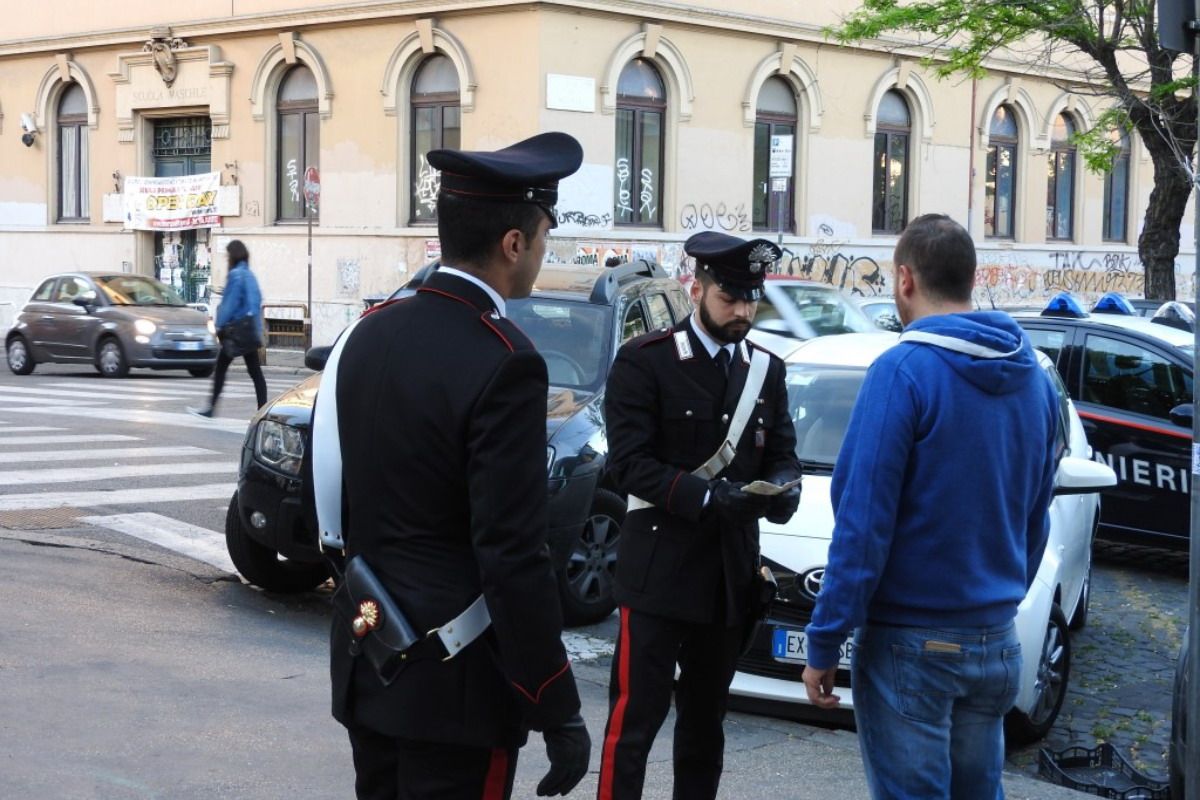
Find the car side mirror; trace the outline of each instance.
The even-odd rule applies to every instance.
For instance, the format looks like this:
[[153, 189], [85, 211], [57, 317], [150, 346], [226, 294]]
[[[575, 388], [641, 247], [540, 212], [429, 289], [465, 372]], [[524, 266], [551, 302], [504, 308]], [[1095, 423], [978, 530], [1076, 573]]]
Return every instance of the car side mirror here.
[[324, 369], [330, 354], [331, 346], [316, 346], [308, 349], [305, 354], [305, 366], [314, 371], [320, 371]]
[[90, 313], [92, 309], [96, 304], [96, 295], [93, 293], [86, 293], [74, 297], [72, 301], [74, 305], [81, 307]]
[[1054, 495], [1087, 494], [1097, 492], [1117, 484], [1116, 474], [1109, 466], [1089, 459], [1067, 456], [1060, 460], [1055, 477]]
[[1193, 406], [1189, 403], [1177, 405], [1169, 411], [1169, 417], [1172, 423], [1177, 426], [1189, 429], [1193, 429]]
[[879, 315], [875, 320], [875, 323], [878, 328], [888, 331], [895, 332], [902, 332], [904, 327], [897, 316], [889, 313]]

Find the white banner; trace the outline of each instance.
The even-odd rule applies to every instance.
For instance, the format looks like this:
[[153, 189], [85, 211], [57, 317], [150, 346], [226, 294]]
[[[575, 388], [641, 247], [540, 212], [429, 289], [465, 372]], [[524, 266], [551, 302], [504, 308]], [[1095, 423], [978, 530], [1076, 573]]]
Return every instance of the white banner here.
[[133, 176], [125, 178], [124, 193], [124, 228], [140, 230], [177, 230], [215, 227], [222, 223], [218, 210], [218, 191], [220, 187], [220, 171], [196, 175], [158, 178]]

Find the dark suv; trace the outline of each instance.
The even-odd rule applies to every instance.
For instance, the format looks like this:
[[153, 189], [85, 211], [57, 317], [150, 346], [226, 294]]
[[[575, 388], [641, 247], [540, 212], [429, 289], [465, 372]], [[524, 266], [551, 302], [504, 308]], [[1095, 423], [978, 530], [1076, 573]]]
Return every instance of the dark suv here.
[[1170, 316], [1143, 317], [1118, 311], [1120, 304], [1111, 304], [1107, 313], [1100, 304], [1090, 313], [1084, 311], [1076, 299], [1066, 294], [1056, 296], [1043, 311], [1012, 314], [1034, 344], [1054, 361], [1078, 410], [1096, 459], [1108, 464], [1117, 473], [1118, 485], [1104, 492], [1098, 534], [1099, 538], [1187, 550], [1189, 533], [1193, 376], [1193, 334], [1178, 328]]
[[[559, 583], [564, 616], [569, 625], [601, 620], [613, 611], [612, 582], [626, 502], [604, 478], [607, 450], [602, 401], [607, 374], [620, 343], [648, 331], [673, 325], [691, 312], [691, 304], [681, 285], [654, 263], [639, 261], [610, 268], [545, 265], [530, 298], [507, 301], [507, 315], [529, 336], [547, 363], [550, 386], [546, 416], [548, 485], [549, 543]], [[238, 490], [231, 501], [226, 522], [227, 543], [233, 563], [248, 581], [271, 591], [303, 591], [323, 582], [328, 575], [316, 544], [315, 519], [302, 500], [312, 407], [321, 377], [317, 373], [281, 395], [258, 412], [248, 430], [241, 457]], [[413, 292], [436, 265], [424, 269], [393, 296]], [[329, 348], [313, 348], [308, 364], [319, 369]]]

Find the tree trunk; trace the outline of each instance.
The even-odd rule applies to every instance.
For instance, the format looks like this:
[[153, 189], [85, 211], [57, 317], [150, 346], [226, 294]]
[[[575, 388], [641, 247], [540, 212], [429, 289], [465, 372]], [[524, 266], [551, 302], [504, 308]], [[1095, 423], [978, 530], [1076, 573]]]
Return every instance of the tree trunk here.
[[1192, 189], [1189, 177], [1167, 147], [1150, 147], [1150, 152], [1154, 168], [1154, 185], [1150, 195], [1141, 233], [1138, 240], [1138, 253], [1144, 267], [1145, 281], [1144, 294], [1146, 298], [1165, 301], [1176, 299], [1175, 274], [1175, 260], [1179, 252], [1180, 226]]

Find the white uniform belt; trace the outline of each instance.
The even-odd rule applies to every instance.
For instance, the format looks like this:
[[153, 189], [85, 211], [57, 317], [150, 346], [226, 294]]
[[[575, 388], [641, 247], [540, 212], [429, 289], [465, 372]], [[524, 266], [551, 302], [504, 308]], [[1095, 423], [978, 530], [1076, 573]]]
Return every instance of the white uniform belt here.
[[441, 641], [448, 654], [442, 661], [450, 660], [482, 634], [491, 624], [490, 614], [484, 596], [481, 594], [461, 613], [453, 619], [430, 631], [426, 636], [436, 634]]

